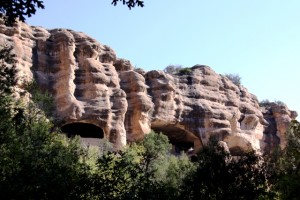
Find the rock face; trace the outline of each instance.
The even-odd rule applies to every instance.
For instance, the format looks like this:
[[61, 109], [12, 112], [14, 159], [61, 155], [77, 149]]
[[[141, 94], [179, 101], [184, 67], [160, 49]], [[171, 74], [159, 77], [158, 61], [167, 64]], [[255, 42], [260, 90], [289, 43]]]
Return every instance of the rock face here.
[[[56, 107], [56, 116], [62, 125], [68, 125], [62, 130], [69, 131], [76, 131], [76, 134], [86, 135], [84, 127], [87, 124], [92, 124], [98, 127], [99, 133], [92, 137], [98, 138], [105, 137], [115, 144], [116, 148], [126, 145], [126, 131], [124, 125], [125, 116], [128, 106], [125, 92], [120, 87], [118, 74], [113, 64], [116, 60], [115, 52], [110, 48], [101, 44], [84, 34], [64, 29], [47, 30], [40, 27], [32, 27], [21, 23], [11, 28], [1, 26], [0, 30], [2, 43], [7, 43], [12, 45], [18, 58], [18, 66], [20, 83], [35, 80], [41, 88], [49, 90], [53, 95]], [[89, 130], [98, 130], [94, 128], [86, 128]]]
[[225, 142], [232, 154], [239, 154], [251, 149], [267, 151], [279, 144], [282, 148], [286, 144], [285, 133], [290, 122], [298, 115], [283, 105], [272, 104], [272, 106], [261, 108], [256, 97], [250, 93], [242, 86], [237, 86], [227, 78], [214, 72], [210, 67], [202, 65], [196, 65], [186, 71], [173, 75], [157, 70], [146, 72], [142, 70], [135, 70], [129, 61], [118, 58], [113, 50], [82, 33], [64, 29], [47, 30], [43, 28], [29, 26], [23, 23], [19, 23], [12, 27], [0, 26], [0, 42], [12, 45], [17, 56], [17, 64], [20, 89], [24, 83], [35, 80], [41, 88], [52, 93], [54, 98], [56, 118], [61, 124], [63, 131], [69, 134], [79, 134], [85, 138], [106, 138], [115, 145], [118, 150], [128, 142], [132, 142], [142, 139], [151, 129], [166, 134], [177, 150], [186, 150], [192, 147], [197, 150], [207, 143], [210, 136], [215, 136], [221, 141]]
[[266, 121], [268, 122], [268, 125], [264, 130], [265, 143], [269, 145], [263, 150], [267, 151], [271, 150], [279, 144], [281, 148], [285, 147], [287, 142], [286, 139], [285, 135], [288, 128], [291, 122], [291, 120], [296, 118], [298, 113], [294, 111], [290, 111], [287, 106], [281, 103], [269, 103], [271, 104], [264, 105], [262, 108], [262, 112]]

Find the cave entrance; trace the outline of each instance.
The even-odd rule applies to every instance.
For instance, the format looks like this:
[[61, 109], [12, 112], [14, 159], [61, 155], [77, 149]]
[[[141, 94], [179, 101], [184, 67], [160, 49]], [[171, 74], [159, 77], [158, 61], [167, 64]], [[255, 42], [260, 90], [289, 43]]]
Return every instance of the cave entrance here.
[[89, 145], [98, 146], [100, 141], [100, 139], [104, 138], [104, 133], [103, 129], [98, 126], [95, 125], [90, 123], [80, 122], [75, 122], [67, 124], [66, 124], [61, 127], [62, 132], [66, 133], [68, 137], [75, 137], [73, 136], [78, 135], [81, 137], [81, 141], [85, 144], [89, 146]]
[[172, 153], [176, 155], [178, 155], [182, 153], [180, 152], [184, 152], [188, 154], [193, 154], [194, 152], [195, 147], [194, 145], [194, 141], [198, 139], [195, 135], [177, 127], [171, 126], [166, 126], [157, 128], [152, 127], [153, 130], [157, 133], [162, 133], [167, 136], [169, 140], [172, 145]]

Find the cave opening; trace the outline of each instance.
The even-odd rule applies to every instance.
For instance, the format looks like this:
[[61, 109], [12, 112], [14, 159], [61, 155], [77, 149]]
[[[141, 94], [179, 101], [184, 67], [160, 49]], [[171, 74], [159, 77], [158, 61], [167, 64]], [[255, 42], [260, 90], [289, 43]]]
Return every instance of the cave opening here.
[[157, 128], [152, 127], [153, 130], [157, 133], [161, 133], [167, 136], [169, 140], [170, 144], [172, 144], [172, 149], [171, 153], [176, 155], [180, 155], [182, 151], [188, 154], [194, 153], [194, 141], [196, 137], [192, 134], [182, 129], [172, 126], [166, 126], [164, 127], [155, 127]]
[[67, 124], [66, 124], [61, 127], [62, 132], [66, 134], [69, 137], [73, 137], [77, 135], [79, 135], [80, 136], [82, 141], [84, 144], [97, 146], [99, 143], [101, 141], [99, 140], [104, 138], [104, 133], [103, 129], [98, 126], [95, 125], [90, 123], [80, 122], [75, 122]]

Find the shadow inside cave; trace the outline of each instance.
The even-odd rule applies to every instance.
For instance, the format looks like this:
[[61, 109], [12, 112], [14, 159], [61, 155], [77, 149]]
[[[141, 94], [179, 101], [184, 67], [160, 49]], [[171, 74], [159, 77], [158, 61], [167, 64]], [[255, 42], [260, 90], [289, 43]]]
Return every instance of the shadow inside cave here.
[[61, 127], [62, 132], [66, 134], [69, 137], [73, 137], [77, 135], [81, 136], [81, 140], [85, 145], [89, 146], [90, 145], [94, 146], [98, 146], [100, 141], [100, 139], [104, 138], [104, 133], [103, 129], [98, 126], [95, 125], [90, 123], [80, 122], [74, 122], [72, 123], [66, 124]]
[[167, 136], [169, 140], [169, 141], [172, 145], [172, 149], [171, 153], [175, 155], [179, 155], [183, 152], [187, 154], [193, 154], [194, 152], [194, 141], [196, 137], [193, 135], [184, 130], [181, 129], [173, 126], [166, 126], [164, 127], [152, 127], [153, 130], [157, 133], [161, 133]]

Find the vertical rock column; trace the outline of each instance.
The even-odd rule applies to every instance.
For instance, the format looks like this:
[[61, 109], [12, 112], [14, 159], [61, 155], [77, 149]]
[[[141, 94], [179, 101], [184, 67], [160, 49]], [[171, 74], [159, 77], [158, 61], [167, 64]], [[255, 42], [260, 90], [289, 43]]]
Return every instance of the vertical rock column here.
[[132, 71], [124, 71], [119, 73], [120, 79], [121, 88], [126, 92], [126, 97], [129, 105], [128, 109], [126, 113], [125, 126], [127, 133], [127, 141], [131, 142], [139, 140], [143, 138], [145, 134], [149, 133], [151, 130], [150, 124], [151, 118], [151, 112], [153, 109], [153, 104], [150, 97], [147, 94], [147, 87], [145, 83], [145, 80], [143, 76], [136, 72], [131, 70]]

